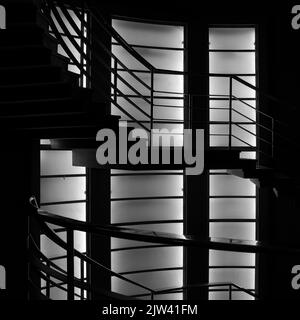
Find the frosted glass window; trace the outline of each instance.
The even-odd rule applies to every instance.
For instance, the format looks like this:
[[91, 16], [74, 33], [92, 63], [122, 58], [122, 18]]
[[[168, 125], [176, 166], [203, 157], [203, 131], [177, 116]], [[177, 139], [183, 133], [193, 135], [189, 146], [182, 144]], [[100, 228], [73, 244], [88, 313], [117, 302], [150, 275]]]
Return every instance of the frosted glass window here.
[[[68, 48], [74, 56], [76, 60], [71, 59], [71, 57], [70, 55], [71, 62], [75, 63], [76, 61], [79, 62], [80, 62], [81, 56], [80, 52], [79, 52], [68, 38], [69, 37], [64, 36], [62, 37], [64, 42], [67, 46]], [[64, 49], [62, 45], [58, 45], [57, 50], [58, 53], [66, 57], [69, 57], [69, 55]], [[78, 39], [74, 39], [79, 46], [81, 47], [81, 41]]]
[[211, 73], [242, 74], [246, 73], [247, 74], [255, 74], [255, 52], [209, 52], [209, 69]]
[[[64, 15], [60, 8], [57, 7], [57, 10], [59, 15], [62, 19], [68, 30], [71, 34], [72, 35], [77, 35], [77, 34], [70, 24], [67, 19]], [[81, 30], [81, 22], [77, 17], [73, 11], [69, 9], [67, 9], [72, 18], [72, 19], [80, 30]], [[60, 33], [63, 33], [63, 31], [56, 19], [53, 13], [51, 13], [52, 18], [57, 28]]]
[[184, 52], [182, 51], [154, 49], [146, 48], [137, 48], [136, 51], [155, 67], [159, 69], [164, 69], [178, 71], [183, 71], [184, 69]]
[[[256, 98], [256, 91], [248, 86], [236, 80], [233, 80], [232, 85], [232, 93], [234, 97], [239, 98]], [[240, 76], [241, 79], [255, 86], [255, 76]], [[247, 101], [246, 101], [247, 103], [249, 102]], [[229, 86], [228, 89], [229, 91]], [[228, 90], [228, 92], [227, 95], [229, 92]]]
[[111, 262], [114, 267], [114, 272], [119, 272], [136, 271], [141, 270], [162, 268], [183, 267], [183, 250], [175, 247], [162, 247], [160, 248], [136, 249], [124, 251], [112, 252], [111, 257]]
[[53, 205], [41, 206], [42, 209], [47, 211], [51, 213], [59, 215], [63, 217], [74, 219], [82, 221], [86, 221], [86, 203], [71, 203], [69, 204], [63, 204]]
[[122, 201], [112, 202], [111, 207], [111, 223], [120, 223], [138, 221], [165, 220], [176, 219], [183, 219], [183, 199], [159, 199], [157, 200], [149, 200], [127, 201]]
[[[229, 292], [223, 291], [210, 291], [209, 294], [209, 300], [229, 300]], [[228, 286], [221, 289], [226, 289], [227, 291], [228, 287]], [[211, 290], [213, 290], [212, 288]]]
[[120, 46], [115, 46], [117, 45], [113, 46], [112, 47], [112, 52], [127, 68], [135, 70], [148, 70], [144, 65], [137, 60], [122, 47]]
[[183, 93], [184, 91], [184, 85], [183, 76], [181, 75], [160, 74], [159, 74], [155, 74], [154, 79], [154, 86], [155, 90], [161, 91], [165, 91], [179, 93]]
[[111, 177], [112, 198], [138, 197], [157, 196], [182, 196], [183, 194], [182, 187], [183, 189], [183, 180], [182, 176], [154, 176], [139, 176]]
[[153, 243], [140, 241], [128, 240], [124, 239], [116, 238], [111, 237], [111, 249], [116, 249], [137, 247], [144, 246], [158, 245], [157, 243]]
[[[150, 106], [147, 102], [143, 101], [143, 102], [139, 99], [129, 98], [129, 100], [136, 104], [141, 110], [145, 112], [148, 116], [147, 116], [139, 110], [124, 98], [118, 98], [117, 102], [120, 106], [136, 119], [142, 121], [149, 121], [150, 110]], [[122, 113], [122, 118], [123, 120], [127, 119], [132, 120], [125, 113], [123, 117], [123, 112], [116, 107], [112, 105], [112, 114], [117, 115], [121, 115]]]
[[210, 125], [210, 134], [217, 134], [228, 135], [229, 133], [229, 125]]
[[211, 219], [255, 219], [256, 215], [256, 199], [254, 198], [225, 198], [211, 198], [209, 201], [209, 210]]
[[212, 196], [223, 195], [221, 196], [228, 195], [233, 195], [251, 196], [255, 196], [255, 186], [250, 180], [241, 178], [231, 175], [210, 175], [210, 195]]
[[[74, 273], [75, 277], [80, 278], [81, 278], [81, 266], [80, 259], [76, 257], [74, 259]], [[61, 259], [56, 259], [54, 262], [56, 265], [66, 271], [67, 271], [67, 259], [65, 258], [59, 258]], [[86, 277], [86, 263], [84, 263], [84, 270], [83, 268], [84, 273], [84, 277]]]
[[41, 178], [41, 203], [56, 202], [64, 201], [85, 200], [86, 181], [86, 177], [68, 177], [64, 178]]
[[227, 146], [229, 145], [229, 137], [227, 136], [214, 136], [210, 135], [210, 146], [214, 147], [218, 147]]
[[85, 174], [85, 167], [78, 167], [72, 166], [72, 151], [64, 151], [44, 150], [40, 152], [41, 170], [41, 175], [52, 175], [75, 174]]
[[[167, 271], [162, 271], [142, 273], [126, 275], [126, 278], [130, 279], [153, 289], [161, 289], [173, 287], [181, 287], [183, 280], [183, 270], [169, 270]], [[134, 285], [126, 282], [115, 277], [112, 277], [112, 291], [118, 292], [127, 295], [131, 295], [135, 294], [146, 293], [145, 290]]]
[[210, 266], [255, 266], [255, 254], [250, 253], [236, 252], [223, 251], [215, 250], [210, 250], [209, 253], [209, 258]]
[[183, 234], [183, 223], [162, 223], [160, 224], [150, 224], [138, 225], [134, 225], [134, 229], [147, 230], [151, 231], [162, 232], [178, 234]]
[[233, 146], [256, 146], [256, 125], [246, 124], [248, 125], [242, 124], [238, 125], [240, 126], [234, 125], [232, 125], [232, 136], [233, 134], [232, 140]]
[[5, 266], [0, 265], [0, 289], [6, 289], [6, 271], [4, 267]]
[[181, 293], [169, 293], [167, 294], [159, 294], [155, 295], [155, 300], [183, 300], [183, 294]]
[[256, 229], [255, 222], [211, 222], [209, 225], [209, 230], [210, 237], [221, 237], [233, 239], [254, 240], [255, 240], [256, 236]]
[[[136, 95], [136, 93], [132, 90], [130, 88], [125, 82], [124, 84], [125, 81], [131, 85], [139, 94], [148, 97], [148, 101], [149, 100], [150, 92], [149, 87], [148, 89], [145, 85], [151, 86], [150, 85], [150, 74], [146, 73], [134, 73], [139, 80], [138, 80], [131, 74], [127, 72], [123, 71], [118, 71], [119, 77], [117, 77], [117, 88], [123, 93], [129, 95]], [[142, 101], [146, 103], [144, 100], [140, 100]], [[112, 87], [112, 91], [113, 93], [113, 89]]]
[[254, 289], [255, 285], [255, 270], [253, 269], [240, 269], [236, 268], [232, 269], [228, 268], [223, 268], [225, 269], [210, 269], [209, 272], [209, 282], [231, 282], [236, 284], [244, 288], [249, 289]]
[[242, 291], [235, 291], [233, 292], [232, 293], [232, 299], [235, 300], [255, 300], [254, 297]]
[[[41, 240], [40, 247], [41, 245], [41, 250], [46, 256], [51, 258], [61, 256], [66, 255], [66, 250], [65, 250], [56, 244], [46, 236], [45, 235], [41, 235], [40, 242]], [[60, 237], [65, 241], [66, 240], [66, 236], [65, 233], [58, 233], [60, 234], [56, 234]]]
[[176, 26], [144, 23], [113, 19], [112, 21], [112, 25], [125, 40], [130, 44], [165, 47], [183, 48], [184, 44], [184, 32], [183, 26]]
[[224, 77], [210, 77], [209, 80], [209, 91], [210, 95], [223, 95], [227, 97], [228, 97], [229, 93], [229, 79]]
[[6, 11], [4, 6], [0, 5], [0, 29], [6, 29]]
[[244, 104], [242, 101], [233, 101], [232, 104], [232, 120], [235, 122], [251, 122], [256, 121], [256, 112], [255, 107], [256, 109], [256, 101], [250, 101], [246, 100]]
[[161, 119], [178, 120], [182, 120], [183, 122], [184, 116], [184, 110], [183, 108], [161, 107], [155, 107], [154, 110], [154, 118], [157, 119]]
[[80, 71], [78, 67], [74, 65], [70, 64], [68, 66], [68, 71], [78, 74], [80, 74]]
[[209, 28], [209, 41], [211, 50], [255, 50], [255, 28]]

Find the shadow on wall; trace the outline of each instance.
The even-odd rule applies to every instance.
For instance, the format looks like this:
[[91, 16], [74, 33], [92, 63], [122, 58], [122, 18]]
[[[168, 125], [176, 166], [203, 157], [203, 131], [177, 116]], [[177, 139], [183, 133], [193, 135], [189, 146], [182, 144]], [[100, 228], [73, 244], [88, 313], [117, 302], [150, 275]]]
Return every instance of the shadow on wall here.
[[6, 29], [6, 11], [4, 7], [5, 6], [0, 5], [0, 29]]
[[4, 266], [0, 265], [0, 289], [6, 289], [6, 271]]

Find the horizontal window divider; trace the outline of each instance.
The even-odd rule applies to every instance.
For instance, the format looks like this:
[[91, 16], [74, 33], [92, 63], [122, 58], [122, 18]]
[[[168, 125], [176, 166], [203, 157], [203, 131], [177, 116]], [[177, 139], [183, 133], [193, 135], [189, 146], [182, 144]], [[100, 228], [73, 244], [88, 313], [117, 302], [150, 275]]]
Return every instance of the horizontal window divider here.
[[164, 199], [183, 199], [183, 195], [179, 196], [157, 196], [139, 197], [133, 197], [115, 198], [111, 198], [111, 201], [128, 201], [128, 200], [132, 201], [147, 200]]
[[246, 195], [226, 195], [228, 196], [224, 195], [210, 195], [209, 198], [220, 198], [229, 199], [234, 198], [241, 199], [246, 198], [244, 199], [250, 198], [254, 198], [255, 200], [256, 196], [257, 195], [250, 195], [252, 196]]
[[[227, 289], [225, 286], [225, 288], [213, 289], [208, 289], [209, 292], [226, 292], [230, 291], [228, 289], [229, 285], [227, 285]], [[248, 293], [246, 292], [241, 289], [235, 288], [232, 284], [231, 289], [232, 291], [237, 292], [245, 292], [246, 295]], [[255, 289], [253, 289], [243, 288], [247, 290], [255, 293]]]
[[159, 245], [145, 245], [137, 246], [125, 247], [115, 248], [110, 250], [111, 252], [115, 252], [131, 250], [147, 249], [156, 248], [160, 248], [169, 247], [167, 248], [173, 247], [177, 247], [179, 246], [172, 245], [168, 245], [160, 244], [162, 245], [157, 244]]
[[44, 179], [47, 178], [66, 178], [81, 177], [86, 177], [86, 174], [61, 174], [57, 175], [42, 175], [39, 177]]
[[178, 270], [183, 270], [183, 267], [168, 267], [164, 268], [157, 268], [149, 269], [139, 270], [124, 272], [119, 272], [119, 274], [125, 276], [125, 275], [134, 274], [146, 273], [153, 272], [169, 271]]
[[150, 220], [144, 221], [127, 222], [121, 223], [111, 223], [112, 225], [117, 226], [126, 226], [143, 225], [155, 224], [176, 223], [182, 223], [185, 221], [182, 219], [174, 219], [172, 220], [156, 220], [148, 221]]
[[50, 202], [46, 202], [40, 203], [40, 206], [55, 205], [67, 204], [80, 203], [84, 203], [88, 202], [84, 199], [82, 200], [76, 200], [62, 201]]
[[251, 52], [255, 53], [257, 51], [254, 49], [209, 49], [209, 52], [223, 52], [227, 53], [226, 52], [230, 53], [233, 52], [233, 53], [235, 52], [239, 53], [239, 52], [243, 53], [247, 53], [247, 52], [251, 53]]
[[257, 266], [250, 265], [248, 266], [244, 265], [240, 266], [236, 265], [229, 265], [211, 266], [210, 264], [209, 269], [255, 269], [256, 267]]
[[160, 173], [156, 172], [155, 173], [151, 172], [146, 172], [140, 173], [136, 172], [138, 173], [111, 173], [111, 177], [124, 176], [146, 176], [151, 175], [149, 176], [161, 175], [165, 175], [169, 176], [178, 175], [184, 176], [184, 173], [182, 172], [164, 172]]
[[255, 222], [258, 220], [256, 219], [209, 219], [209, 222], [219, 223], [217, 222], [224, 223], [228, 223], [226, 222], [230, 223], [234, 222], [241, 223], [247, 223], [251, 222], [249, 223]]

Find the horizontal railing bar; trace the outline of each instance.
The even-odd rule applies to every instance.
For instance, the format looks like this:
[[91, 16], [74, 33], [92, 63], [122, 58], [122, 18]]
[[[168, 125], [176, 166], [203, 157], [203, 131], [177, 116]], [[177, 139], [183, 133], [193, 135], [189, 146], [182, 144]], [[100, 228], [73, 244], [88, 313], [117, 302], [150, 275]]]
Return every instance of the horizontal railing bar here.
[[244, 218], [240, 219], [209, 219], [209, 222], [213, 222], [218, 223], [218, 222], [223, 223], [228, 223], [226, 222], [230, 223], [235, 222], [242, 223], [255, 222], [258, 220], [256, 219], [251, 219]]
[[[229, 52], [227, 53], [236, 52], [254, 52], [255, 54], [256, 50], [254, 49], [210, 49], [207, 51], [212, 52]], [[253, 74], [254, 76], [257, 74]]]
[[[140, 48], [153, 49], [162, 50], [179, 51], [186, 51], [187, 49], [183, 47], [184, 48], [168, 47], [153, 46], [145, 45], [129, 44], [131, 47], [136, 48]], [[113, 45], [121, 46], [122, 45], [116, 42], [112, 42], [112, 46]]]
[[168, 267], [164, 268], [158, 268], [148, 269], [138, 270], [122, 272], [118, 273], [124, 276], [126, 275], [139, 274], [144, 273], [157, 272], [166, 271], [179, 270], [183, 270], [183, 267]]

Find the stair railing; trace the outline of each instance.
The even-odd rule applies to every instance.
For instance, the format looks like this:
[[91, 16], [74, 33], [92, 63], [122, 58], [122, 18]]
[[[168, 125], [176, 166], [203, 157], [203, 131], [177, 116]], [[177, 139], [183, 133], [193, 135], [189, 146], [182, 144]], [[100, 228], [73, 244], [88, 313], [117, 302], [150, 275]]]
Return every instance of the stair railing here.
[[[103, 297], [114, 299], [121, 299], [138, 298], [143, 296], [147, 296], [153, 300], [156, 295], [178, 290], [178, 288], [155, 290], [127, 278], [111, 270], [107, 267], [87, 255], [80, 252], [74, 248], [74, 231], [82, 231], [91, 234], [130, 240], [141, 241], [178, 246], [205, 248], [228, 251], [290, 255], [300, 254], [300, 248], [296, 247], [274, 246], [255, 241], [221, 238], [202, 238], [198, 236], [191, 236], [145, 230], [139, 230], [131, 228], [127, 228], [111, 225], [96, 225], [56, 215], [40, 209], [34, 205], [35, 209], [31, 214], [30, 218], [38, 222], [41, 232], [57, 245], [67, 251], [67, 269], [65, 270], [60, 267], [44, 255], [34, 241], [33, 233], [28, 235], [29, 242], [28, 250], [30, 269], [44, 279], [48, 285], [47, 293], [49, 298], [49, 285], [57, 287], [67, 292], [69, 300], [73, 300], [76, 296], [84, 300], [84, 294], [82, 293], [78, 296], [74, 289], [79, 288], [83, 292], [94, 293]], [[130, 297], [103, 289], [98, 287], [95, 290], [86, 279], [78, 278], [74, 275], [74, 258], [76, 257], [88, 264], [119, 279], [138, 287], [143, 290], [145, 294]], [[62, 240], [47, 224], [53, 224], [67, 230], [67, 241]], [[225, 283], [228, 286], [247, 292], [247, 289], [241, 288], [235, 284], [231, 283]], [[32, 278], [28, 279], [36, 286]], [[67, 283], [67, 289], [62, 286]], [[32, 196], [30, 203], [34, 202]], [[60, 281], [58, 284], [53, 279]]]
[[[113, 105], [126, 116], [129, 122], [136, 124], [150, 133], [158, 119], [154, 119], [155, 98], [163, 98], [161, 94], [172, 95], [180, 94], [187, 103], [190, 111], [193, 106], [193, 98], [199, 94], [159, 91], [155, 85], [155, 74], [173, 74], [184, 75], [186, 72], [181, 72], [156, 68], [138, 53], [131, 45], [126, 42], [106, 20], [98, 8], [94, 6], [89, 6], [84, 0], [82, 7], [70, 6], [63, 1], [41, 0], [41, 10], [53, 34], [69, 59], [74, 64], [95, 90], [101, 93], [106, 101]], [[277, 128], [282, 125], [287, 127], [284, 123], [250, 105], [242, 98], [235, 95], [233, 88], [234, 83], [239, 83], [250, 89], [272, 103], [282, 103], [277, 99], [235, 75], [207, 74], [195, 75], [196, 76], [205, 77], [218, 76], [227, 77], [229, 81], [229, 88], [227, 96], [229, 104], [229, 117], [228, 148], [232, 149], [234, 140], [244, 145], [245, 149], [254, 148], [267, 159], [273, 160], [274, 154], [274, 139], [280, 139], [288, 143], [292, 143], [290, 138], [284, 138]], [[127, 53], [130, 58], [138, 62], [149, 75], [149, 79], [147, 82], [139, 77], [137, 73], [126, 65], [121, 59], [116, 56], [109, 47], [111, 39]], [[253, 110], [256, 115], [255, 121], [234, 108], [234, 101], [239, 101], [243, 106]], [[234, 134], [234, 128], [238, 128], [244, 133], [253, 136], [258, 143], [258, 147], [250, 143], [238, 135]], [[259, 133], [248, 130], [242, 122], [234, 121], [234, 116], [238, 115], [256, 126]], [[122, 98], [134, 110], [144, 117], [144, 121], [136, 118], [117, 98]], [[120, 74], [120, 70], [125, 71], [147, 94], [138, 90], [134, 84]], [[147, 112], [134, 101], [133, 96], [145, 101], [149, 111]], [[93, 32], [92, 41], [89, 32], [91, 24], [104, 34], [99, 35]], [[95, 61], [103, 70], [93, 68]], [[126, 94], [126, 90], [133, 91], [133, 95]], [[106, 37], [108, 41], [104, 43], [102, 36]], [[93, 83], [96, 76], [99, 83]], [[121, 91], [120, 84], [125, 88]], [[188, 126], [186, 120], [184, 126]], [[77, 26], [79, 20], [81, 25]], [[102, 75], [104, 70], [106, 74]]]

